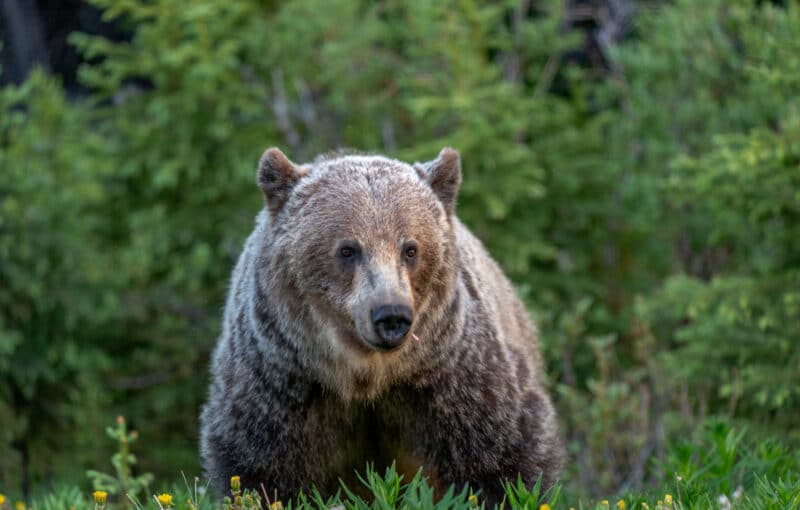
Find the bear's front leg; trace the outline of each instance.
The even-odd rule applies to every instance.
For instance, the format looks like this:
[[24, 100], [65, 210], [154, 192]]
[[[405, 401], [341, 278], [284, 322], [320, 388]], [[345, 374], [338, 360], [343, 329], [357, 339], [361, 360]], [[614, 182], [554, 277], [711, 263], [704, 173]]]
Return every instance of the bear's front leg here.
[[252, 380], [240, 392], [232, 388], [212, 396], [202, 414], [202, 453], [209, 478], [222, 495], [228, 493], [231, 476], [240, 476], [242, 488], [261, 489], [262, 484], [271, 498], [276, 492], [278, 498], [285, 502], [294, 498], [299, 491], [316, 487], [325, 493], [336, 490], [338, 478], [344, 470], [353, 425], [349, 419], [325, 398], [320, 388], [305, 390], [299, 380], [290, 385], [274, 386], [267, 382]]
[[406, 407], [410, 414], [404, 420], [404, 446], [414, 457], [422, 459], [424, 470], [442, 491], [453, 483], [459, 489], [467, 482], [473, 490], [479, 490], [490, 507], [504, 498], [503, 481], [515, 481], [519, 475], [529, 487], [542, 475], [544, 486], [550, 486], [558, 475], [561, 464], [561, 447], [556, 434], [555, 416], [551, 402], [544, 391], [535, 387], [519, 388], [503, 374], [490, 374], [485, 377], [465, 371], [458, 377], [440, 377], [437, 384], [426, 389], [412, 391], [407, 398]]

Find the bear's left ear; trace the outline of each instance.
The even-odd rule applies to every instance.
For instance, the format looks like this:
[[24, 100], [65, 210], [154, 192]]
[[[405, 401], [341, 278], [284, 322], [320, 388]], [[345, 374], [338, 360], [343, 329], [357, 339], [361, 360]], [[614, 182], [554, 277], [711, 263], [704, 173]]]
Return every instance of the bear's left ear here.
[[427, 181], [431, 188], [443, 204], [448, 215], [452, 215], [455, 209], [456, 198], [461, 184], [461, 175], [460, 154], [454, 149], [445, 146], [440, 152], [436, 159], [422, 164], [415, 164], [415, 167], [422, 178]]
[[307, 172], [305, 169], [294, 164], [277, 148], [269, 148], [263, 154], [260, 160], [257, 173], [257, 182], [265, 197], [270, 215], [274, 217], [283, 207], [288, 200], [295, 185]]

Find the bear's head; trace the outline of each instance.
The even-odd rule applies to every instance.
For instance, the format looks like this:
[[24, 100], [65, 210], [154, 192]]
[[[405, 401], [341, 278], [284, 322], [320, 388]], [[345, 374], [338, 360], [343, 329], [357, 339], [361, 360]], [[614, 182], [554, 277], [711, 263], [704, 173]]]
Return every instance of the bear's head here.
[[314, 163], [303, 165], [294, 164], [279, 149], [271, 148], [260, 159], [257, 181], [266, 198], [271, 244], [268, 255], [271, 259], [273, 270], [281, 272], [309, 315], [325, 334], [313, 341], [330, 343], [327, 350], [342, 353], [349, 363], [365, 357], [372, 366], [403, 357], [403, 352], [412, 350], [433, 318], [453, 289], [457, 267], [454, 239], [456, 221], [454, 213], [456, 197], [461, 181], [460, 157], [455, 150], [445, 147], [433, 161], [411, 165], [385, 157], [368, 155], [335, 155], [319, 158]]

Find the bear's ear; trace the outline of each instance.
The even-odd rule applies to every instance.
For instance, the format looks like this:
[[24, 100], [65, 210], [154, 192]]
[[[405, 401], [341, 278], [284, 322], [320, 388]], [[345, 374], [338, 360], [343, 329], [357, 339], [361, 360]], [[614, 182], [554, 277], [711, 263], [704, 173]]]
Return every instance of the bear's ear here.
[[294, 186], [306, 172], [303, 168], [296, 166], [277, 148], [269, 148], [263, 154], [260, 160], [257, 172], [257, 182], [265, 197], [270, 214], [274, 216], [281, 210], [290, 196]]
[[461, 173], [460, 154], [454, 149], [445, 146], [440, 152], [436, 159], [422, 164], [415, 164], [415, 167], [422, 178], [427, 181], [431, 188], [439, 198], [444, 206], [449, 216], [454, 212], [456, 199], [461, 182]]

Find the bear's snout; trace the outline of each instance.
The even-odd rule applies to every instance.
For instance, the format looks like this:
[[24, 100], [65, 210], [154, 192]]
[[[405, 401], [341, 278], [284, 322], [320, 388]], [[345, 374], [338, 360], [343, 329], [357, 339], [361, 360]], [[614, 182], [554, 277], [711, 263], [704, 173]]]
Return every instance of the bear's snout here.
[[375, 307], [371, 311], [371, 317], [374, 330], [378, 338], [377, 347], [381, 349], [388, 350], [399, 347], [403, 342], [413, 322], [413, 312], [411, 308], [403, 304], [386, 304]]

